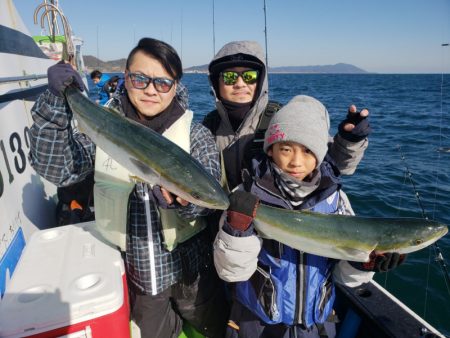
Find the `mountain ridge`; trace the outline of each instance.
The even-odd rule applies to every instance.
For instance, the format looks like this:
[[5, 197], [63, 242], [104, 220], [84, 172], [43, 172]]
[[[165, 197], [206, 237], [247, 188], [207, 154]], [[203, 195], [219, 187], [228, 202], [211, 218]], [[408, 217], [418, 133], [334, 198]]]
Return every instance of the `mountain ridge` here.
[[[291, 66], [269, 67], [269, 73], [299, 73], [322, 74], [365, 74], [370, 73], [363, 69], [353, 65], [345, 63], [338, 63], [333, 65], [320, 65], [298, 66]], [[123, 72], [126, 65], [126, 59], [122, 58], [117, 60], [103, 61], [91, 55], [83, 56], [86, 69], [86, 71], [90, 72], [95, 69], [97, 69], [103, 72]], [[208, 73], [208, 64], [189, 67], [184, 69], [184, 73]]]

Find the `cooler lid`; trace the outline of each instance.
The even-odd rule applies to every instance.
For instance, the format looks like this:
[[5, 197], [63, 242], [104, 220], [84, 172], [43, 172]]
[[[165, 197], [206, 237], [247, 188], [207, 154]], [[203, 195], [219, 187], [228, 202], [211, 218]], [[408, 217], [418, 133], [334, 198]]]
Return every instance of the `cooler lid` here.
[[94, 222], [76, 224], [35, 232], [27, 244], [3, 298], [0, 302], [0, 337], [24, 336], [24, 333], [34, 334], [96, 318], [114, 312], [120, 308], [124, 302], [123, 291], [123, 276], [125, 272], [122, 259], [119, 251], [111, 247], [96, 237], [94, 229]]

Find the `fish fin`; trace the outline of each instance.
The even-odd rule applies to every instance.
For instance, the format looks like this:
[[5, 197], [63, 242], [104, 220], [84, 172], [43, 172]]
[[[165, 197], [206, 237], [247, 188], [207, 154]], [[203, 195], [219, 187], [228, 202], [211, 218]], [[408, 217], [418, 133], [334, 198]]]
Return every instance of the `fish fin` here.
[[116, 109], [112, 107], [105, 107], [103, 108], [111, 113], [116, 114], [120, 116], [122, 116], [122, 114]]
[[129, 157], [129, 159], [132, 164], [137, 168], [139, 172], [143, 173], [143, 175], [142, 176], [136, 175], [133, 176], [137, 178], [142, 181], [147, 182], [151, 184], [156, 184], [159, 182], [160, 176], [157, 172], [144, 163], [134, 158]]
[[135, 175], [129, 175], [129, 177], [132, 181], [136, 183], [141, 182], [146, 182], [145, 180]]

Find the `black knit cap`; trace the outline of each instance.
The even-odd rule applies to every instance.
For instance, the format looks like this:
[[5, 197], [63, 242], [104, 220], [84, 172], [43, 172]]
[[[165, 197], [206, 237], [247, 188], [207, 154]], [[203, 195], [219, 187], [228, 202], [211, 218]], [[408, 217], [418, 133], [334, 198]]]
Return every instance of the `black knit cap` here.
[[211, 63], [209, 67], [210, 79], [215, 91], [218, 96], [218, 81], [219, 75], [223, 70], [235, 67], [246, 67], [257, 70], [261, 73], [260, 74], [258, 84], [258, 92], [255, 96], [255, 100], [259, 95], [259, 91], [261, 87], [260, 83], [261, 84], [264, 78], [264, 64], [257, 58], [251, 55], [239, 53], [237, 54], [229, 55], [216, 60]]
[[221, 58], [214, 61], [210, 64], [209, 69], [211, 76], [216, 77], [218, 76], [220, 72], [226, 69], [234, 67], [247, 67], [261, 71], [264, 66], [256, 57], [246, 54], [238, 53]]

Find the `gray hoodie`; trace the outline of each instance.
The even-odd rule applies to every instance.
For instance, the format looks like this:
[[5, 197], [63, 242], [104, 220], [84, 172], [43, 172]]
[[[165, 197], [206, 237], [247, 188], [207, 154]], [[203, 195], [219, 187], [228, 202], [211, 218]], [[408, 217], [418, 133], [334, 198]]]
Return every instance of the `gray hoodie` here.
[[[215, 96], [216, 107], [221, 120], [218, 128], [214, 134], [216, 138], [216, 143], [220, 151], [222, 151], [223, 157], [225, 163], [227, 179], [230, 184], [231, 189], [240, 182], [241, 165], [243, 160], [244, 151], [248, 143], [252, 141], [256, 128], [268, 102], [268, 90], [267, 71], [265, 63], [263, 50], [257, 42], [251, 41], [236, 41], [227, 44], [218, 52], [209, 65], [210, 75], [210, 82], [212, 90]], [[225, 109], [218, 97], [217, 88], [217, 75], [219, 71], [240, 64], [251, 66], [253, 65], [261, 67], [260, 83], [258, 85], [258, 95], [252, 107], [247, 113], [241, 125], [235, 132], [233, 129]]]

